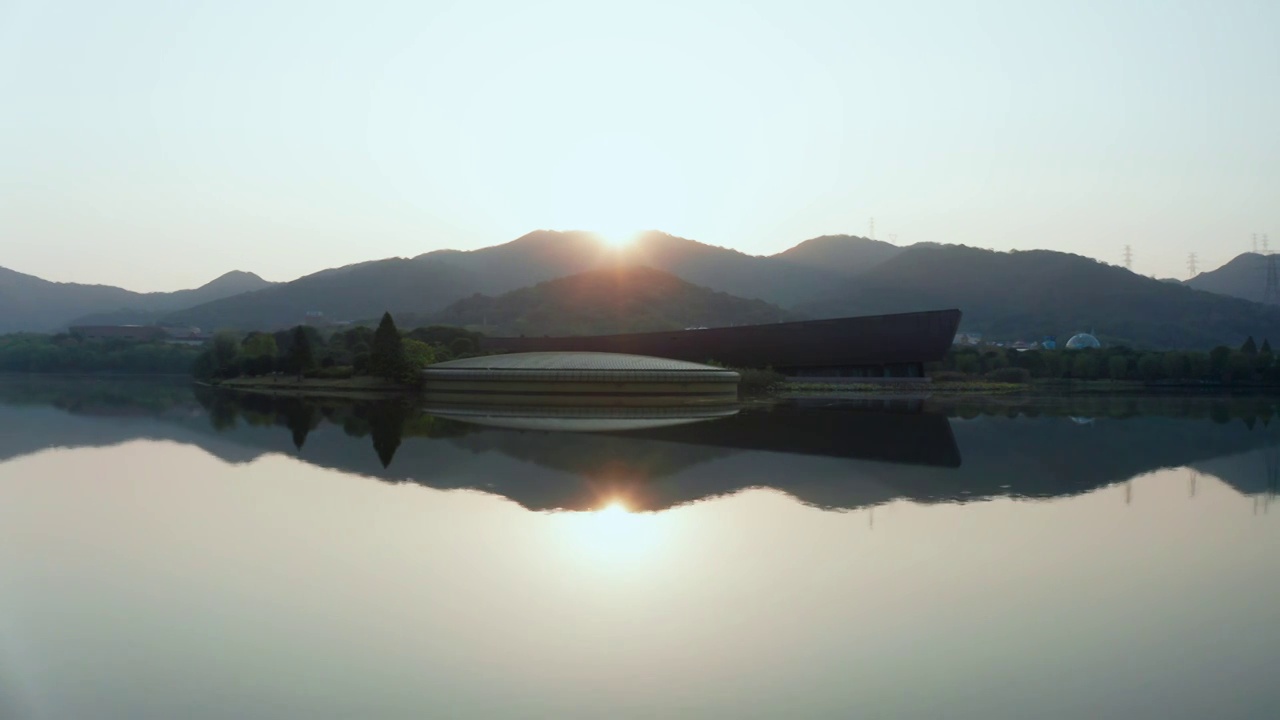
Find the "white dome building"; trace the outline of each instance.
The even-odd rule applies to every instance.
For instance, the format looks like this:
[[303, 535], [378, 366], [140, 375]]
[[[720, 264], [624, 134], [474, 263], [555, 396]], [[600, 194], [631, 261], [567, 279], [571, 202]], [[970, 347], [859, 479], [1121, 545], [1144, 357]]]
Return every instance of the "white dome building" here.
[[663, 358], [614, 353], [566, 351], [504, 354], [461, 359], [433, 364], [421, 370], [426, 398], [437, 405], [459, 403], [489, 405], [500, 404], [578, 406], [648, 407], [668, 405], [678, 400], [701, 403], [730, 402], [736, 400], [740, 377], [736, 372], [713, 366]]
[[1092, 334], [1086, 333], [1079, 333], [1074, 335], [1066, 342], [1066, 349], [1078, 349], [1101, 348], [1101, 343]]

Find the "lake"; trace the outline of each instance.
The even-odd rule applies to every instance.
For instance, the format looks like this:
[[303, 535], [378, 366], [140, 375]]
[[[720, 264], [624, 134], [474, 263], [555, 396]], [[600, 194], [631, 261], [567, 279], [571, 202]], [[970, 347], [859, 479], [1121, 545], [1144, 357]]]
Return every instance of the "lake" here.
[[227, 395], [177, 382], [61, 380], [0, 379], [0, 716], [7, 719], [420, 718], [1272, 718], [1280, 716], [1280, 506], [1280, 416], [1273, 398], [808, 399], [711, 409], [645, 411], [425, 408], [398, 401], [304, 400]]

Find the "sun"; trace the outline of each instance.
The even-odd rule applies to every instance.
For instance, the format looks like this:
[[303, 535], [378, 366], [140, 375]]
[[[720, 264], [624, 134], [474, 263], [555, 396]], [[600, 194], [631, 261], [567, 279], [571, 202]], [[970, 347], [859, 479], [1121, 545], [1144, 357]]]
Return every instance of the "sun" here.
[[606, 247], [614, 249], [620, 249], [625, 248], [631, 245], [639, 233], [635, 232], [610, 232], [601, 235], [602, 241]]

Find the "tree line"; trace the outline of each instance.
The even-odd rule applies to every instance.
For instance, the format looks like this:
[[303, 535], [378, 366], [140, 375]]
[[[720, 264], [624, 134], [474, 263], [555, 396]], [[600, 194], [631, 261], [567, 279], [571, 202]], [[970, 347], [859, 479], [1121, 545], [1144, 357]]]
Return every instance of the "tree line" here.
[[403, 384], [416, 384], [419, 370], [434, 362], [468, 356], [477, 352], [479, 335], [460, 328], [437, 326], [416, 329], [402, 334], [390, 314], [385, 312], [376, 330], [359, 326], [333, 332], [326, 337], [316, 328], [300, 325], [288, 330], [246, 333], [220, 332], [195, 360], [191, 373], [201, 379], [224, 379], [282, 374], [303, 378], [343, 379], [358, 376], [376, 377]]
[[125, 339], [90, 339], [66, 333], [50, 335], [27, 333], [0, 336], [0, 372], [42, 373], [184, 374], [190, 371], [193, 362], [201, 353], [201, 347], [155, 341], [147, 342]]
[[1192, 351], [1136, 351], [1125, 346], [1075, 350], [1034, 350], [1022, 352], [1001, 348], [952, 348], [943, 360], [930, 368], [935, 380], [953, 377], [979, 377], [1016, 382], [1037, 379], [1115, 380], [1153, 382], [1190, 382], [1235, 385], [1259, 384], [1280, 385], [1280, 365], [1267, 339], [1259, 346], [1251, 336], [1238, 348], [1219, 346], [1208, 352]]

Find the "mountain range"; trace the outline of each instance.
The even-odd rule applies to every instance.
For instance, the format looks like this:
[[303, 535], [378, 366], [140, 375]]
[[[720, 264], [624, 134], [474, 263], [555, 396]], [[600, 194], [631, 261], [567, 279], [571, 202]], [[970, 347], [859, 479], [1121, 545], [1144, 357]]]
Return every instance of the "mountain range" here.
[[1076, 255], [1043, 250], [1000, 252], [962, 246], [911, 246], [826, 298], [795, 308], [811, 318], [913, 311], [949, 307], [961, 308], [965, 314], [962, 329], [1000, 338], [1037, 338], [1092, 331], [1106, 342], [1158, 348], [1208, 348], [1220, 344], [1238, 346], [1247, 336], [1280, 337], [1280, 308], [1199, 290], [1138, 275], [1126, 269]]
[[246, 329], [295, 323], [308, 312], [322, 312], [329, 317], [352, 320], [379, 316], [383, 312], [423, 315], [441, 311], [459, 299], [477, 294], [496, 295], [550, 280], [602, 268], [623, 265], [642, 266], [672, 273], [684, 281], [748, 299], [756, 299], [784, 307], [818, 299], [826, 289], [834, 288], [901, 250], [886, 243], [847, 236], [823, 237], [774, 256], [755, 256], [657, 232], [646, 232], [625, 248], [609, 248], [595, 235], [583, 232], [536, 231], [504, 244], [472, 251], [440, 250], [410, 258], [394, 258], [323, 271], [249, 295], [225, 298], [175, 314], [169, 321], [178, 324]]
[[320, 312], [332, 320], [363, 321], [390, 311], [405, 325], [432, 323], [481, 325], [494, 334], [578, 334], [764, 322], [958, 307], [965, 312], [962, 329], [1007, 339], [1062, 335], [1092, 330], [1106, 342], [1157, 348], [1238, 345], [1246, 335], [1280, 339], [1280, 307], [1260, 304], [1267, 260], [1251, 253], [1184, 283], [1156, 280], [1080, 256], [1046, 250], [997, 252], [961, 246], [924, 243], [903, 247], [851, 235], [816, 237], [772, 256], [754, 256], [658, 232], [647, 232], [623, 248], [612, 248], [590, 233], [541, 230], [503, 244], [471, 251], [438, 250], [410, 258], [388, 258], [325, 270], [286, 283], [270, 283], [251, 273], [234, 272], [194, 290], [143, 294], [112, 287], [54, 283], [0, 268], [0, 332], [57, 330], [71, 324], [161, 323], [215, 329], [270, 329], [299, 324], [308, 313]]
[[41, 332], [62, 328], [72, 324], [115, 324], [148, 323], [161, 319], [165, 314], [215, 300], [261, 289], [273, 284], [252, 273], [237, 271], [227, 273], [198, 288], [164, 293], [138, 293], [111, 286], [53, 282], [0, 267], [0, 333], [28, 331]]

